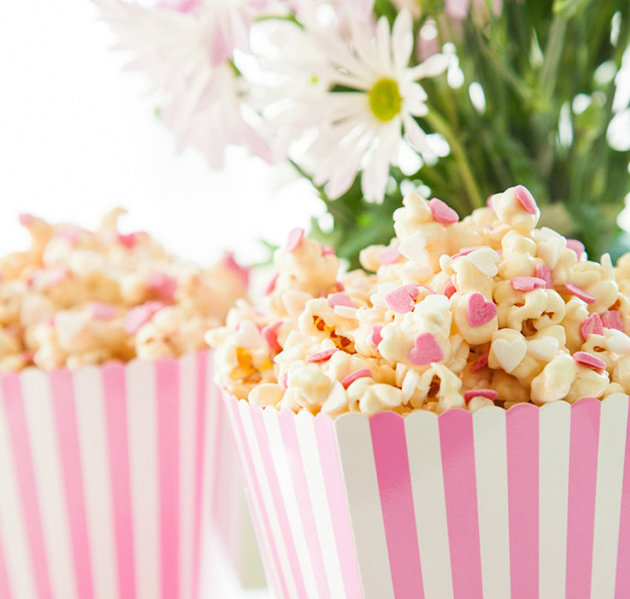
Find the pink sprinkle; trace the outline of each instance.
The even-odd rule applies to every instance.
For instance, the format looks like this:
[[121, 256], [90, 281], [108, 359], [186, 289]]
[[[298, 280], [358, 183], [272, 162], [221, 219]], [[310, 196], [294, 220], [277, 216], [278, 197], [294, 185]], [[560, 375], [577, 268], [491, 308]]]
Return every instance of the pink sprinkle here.
[[519, 276], [511, 279], [511, 284], [513, 288], [518, 291], [529, 291], [540, 288], [545, 288], [546, 284], [545, 280], [540, 278], [527, 276]]
[[365, 369], [360, 369], [346, 376], [341, 382], [342, 386], [346, 389], [355, 381], [361, 378], [371, 377], [372, 375], [370, 368], [363, 368]]
[[33, 224], [36, 219], [35, 218], [32, 214], [24, 213], [23, 213], [19, 215], [19, 221], [21, 225], [25, 227], [29, 227]]
[[301, 228], [294, 228], [289, 234], [287, 243], [285, 248], [287, 252], [291, 253], [295, 251], [300, 245], [304, 237], [305, 231]]
[[385, 295], [385, 301], [389, 308], [393, 311], [400, 314], [408, 313], [414, 309], [415, 304], [412, 296], [407, 288], [404, 286], [396, 289]]
[[410, 362], [415, 365], [425, 365], [436, 362], [439, 362], [444, 359], [444, 354], [442, 349], [433, 335], [429, 333], [424, 333], [417, 336], [414, 342], [414, 347], [409, 351], [408, 356]]
[[50, 289], [58, 285], [64, 281], [68, 279], [70, 273], [68, 268], [64, 266], [61, 266], [54, 269], [48, 273], [45, 284], [45, 289]]
[[489, 359], [489, 352], [487, 351], [479, 357], [476, 361], [471, 364], [470, 371], [471, 373], [475, 373], [484, 368], [488, 365]]
[[620, 331], [625, 332], [625, 328], [623, 318], [620, 312], [616, 310], [612, 310], [607, 312], [602, 315], [602, 322], [604, 327], [611, 329], [616, 329]]
[[35, 354], [35, 352], [31, 351], [25, 351], [21, 352], [20, 356], [23, 361], [24, 362], [28, 364], [32, 364]]
[[459, 216], [456, 211], [449, 207], [446, 203], [439, 199], [434, 198], [429, 201], [429, 206], [434, 219], [440, 223], [450, 225], [459, 222]]
[[379, 261], [383, 264], [394, 264], [404, 257], [400, 252], [397, 247], [389, 247], [381, 252], [378, 257]]
[[537, 215], [539, 211], [537, 204], [533, 196], [529, 190], [525, 186], [521, 185], [517, 185], [515, 188], [515, 194], [517, 199], [523, 208], [529, 213], [533, 215]]
[[233, 271], [241, 280], [244, 286], [247, 287], [249, 283], [250, 273], [248, 268], [242, 266], [237, 262], [233, 252], [227, 252], [224, 257], [224, 263], [227, 269]]
[[552, 284], [552, 273], [548, 266], [543, 263], [541, 263], [536, 266], [536, 277], [545, 281], [545, 285], [547, 289], [551, 289], [553, 285]]
[[93, 302], [88, 304], [87, 309], [93, 319], [103, 321], [107, 321], [112, 319], [116, 316], [118, 312], [115, 306], [106, 303], [100, 302]]
[[310, 363], [324, 362], [330, 359], [332, 355], [338, 351], [337, 349], [329, 349], [310, 355], [306, 357], [306, 361]]
[[117, 233], [117, 242], [121, 245], [129, 249], [133, 249], [137, 244], [142, 236], [147, 234], [140, 232], [134, 232], [127, 234]]
[[498, 392], [492, 389], [474, 389], [472, 390], [468, 390], [464, 392], [464, 397], [466, 405], [475, 397], [483, 397], [495, 401], [498, 397]]
[[454, 259], [468, 255], [474, 251], [480, 248], [468, 248], [470, 249], [466, 249], [462, 250], [455, 254], [450, 257]]
[[492, 196], [489, 196], [486, 201], [486, 203], [487, 207], [494, 211], [493, 207]]
[[603, 323], [601, 318], [599, 314], [596, 313], [592, 314], [583, 321], [580, 326], [580, 333], [583, 340], [586, 341], [589, 335], [592, 334], [603, 335]]
[[606, 369], [606, 364], [600, 359], [592, 355], [585, 352], [580, 351], [573, 354], [573, 359], [578, 363], [595, 369], [602, 370]]
[[568, 292], [589, 304], [593, 303], [597, 300], [594, 297], [583, 290], [579, 287], [571, 283], [566, 283], [565, 287]]
[[43, 324], [47, 326], [54, 327], [55, 325], [55, 320], [53, 315], [49, 316], [43, 320]]
[[455, 286], [452, 281], [449, 281], [446, 286], [444, 290], [444, 295], [450, 299], [456, 292], [457, 291]]
[[164, 302], [156, 301], [149, 301], [139, 306], [137, 306], [128, 311], [124, 320], [124, 327], [127, 334], [135, 334], [138, 330], [152, 319], [155, 314], [167, 306]]
[[482, 326], [491, 321], [497, 315], [497, 306], [492, 302], [487, 302], [481, 293], [473, 293], [469, 299], [467, 309], [467, 315], [469, 323], [472, 327], [477, 327]]
[[576, 254], [579, 260], [585, 251], [585, 247], [583, 243], [578, 240], [574, 239], [567, 239], [567, 248], [573, 250]]
[[322, 246], [321, 250], [321, 254], [323, 257], [331, 255], [335, 255], [335, 251], [333, 248], [326, 246]]
[[279, 382], [281, 386], [285, 389], [287, 389], [288, 383], [288, 373], [286, 372], [279, 377]]
[[173, 277], [161, 271], [155, 271], [147, 278], [147, 288], [158, 295], [163, 299], [167, 301], [173, 301], [175, 293], [178, 287], [178, 281]]
[[338, 292], [328, 296], [327, 300], [330, 307], [338, 306], [356, 307], [349, 296], [342, 292]]
[[413, 299], [415, 299], [419, 296], [420, 290], [419, 292], [420, 287], [421, 287], [428, 291], [432, 293], [430, 289], [423, 285], [422, 286], [413, 284], [407, 284], [409, 285], [405, 285], [405, 288]]
[[263, 328], [261, 332], [263, 338], [272, 352], [280, 352], [282, 349], [278, 341], [278, 331], [282, 324], [282, 320]]
[[278, 273], [274, 274], [264, 288], [263, 292], [265, 296], [267, 296], [271, 294], [275, 289], [277, 281], [280, 275], [279, 271]]
[[378, 348], [378, 346], [382, 340], [382, 336], [381, 333], [383, 326], [384, 325], [374, 325], [372, 328], [372, 332], [371, 339], [375, 346], [376, 347]]

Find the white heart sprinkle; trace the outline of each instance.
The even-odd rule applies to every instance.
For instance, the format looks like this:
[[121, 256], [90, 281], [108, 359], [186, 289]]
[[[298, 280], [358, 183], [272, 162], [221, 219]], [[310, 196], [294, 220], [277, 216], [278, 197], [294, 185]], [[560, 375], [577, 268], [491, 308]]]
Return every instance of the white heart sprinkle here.
[[398, 249], [403, 256], [409, 260], [422, 263], [428, 261], [428, 254], [426, 250], [426, 241], [424, 237], [421, 233], [417, 232], [403, 240]]
[[523, 338], [516, 338], [509, 342], [504, 339], [497, 339], [492, 342], [491, 351], [498, 362], [505, 372], [510, 373], [516, 369], [523, 360], [527, 352], [527, 344]]
[[487, 276], [492, 277], [496, 276], [498, 272], [498, 265], [499, 257], [497, 253], [490, 248], [484, 247], [471, 252], [468, 256], [470, 260], [480, 272]]
[[528, 352], [532, 357], [549, 363], [554, 358], [558, 351], [559, 347], [559, 342], [555, 337], [548, 336], [541, 338], [532, 340], [528, 342]]

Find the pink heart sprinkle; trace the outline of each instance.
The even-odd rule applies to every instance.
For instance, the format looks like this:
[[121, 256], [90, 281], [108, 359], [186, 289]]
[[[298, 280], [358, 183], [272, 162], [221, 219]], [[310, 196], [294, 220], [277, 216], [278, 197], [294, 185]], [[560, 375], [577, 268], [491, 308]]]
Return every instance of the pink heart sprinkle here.
[[574, 239], [567, 239], [567, 248], [573, 250], [576, 254], [579, 260], [582, 255], [585, 251], [585, 247], [583, 243], [578, 240]]
[[434, 198], [429, 201], [429, 206], [434, 219], [441, 224], [454, 224], [459, 222], [459, 216], [456, 211], [451, 208], [444, 202], [438, 198]]
[[414, 309], [415, 303], [412, 296], [406, 286], [402, 286], [385, 295], [385, 301], [388, 307], [393, 311], [397, 313], [402, 314], [410, 312]]
[[305, 231], [301, 228], [294, 228], [289, 234], [287, 243], [285, 248], [287, 252], [291, 253], [295, 251], [300, 245], [304, 237]]
[[546, 284], [545, 280], [540, 278], [527, 276], [519, 276], [511, 279], [511, 284], [513, 288], [518, 291], [530, 291], [539, 288], [545, 288]]
[[472, 390], [468, 390], [464, 392], [464, 397], [466, 405], [475, 397], [483, 397], [495, 401], [498, 397], [498, 392], [492, 389], [474, 389]]
[[595, 369], [602, 370], [606, 369], [606, 364], [600, 359], [592, 355], [585, 352], [580, 351], [573, 354], [573, 358], [575, 362]]
[[580, 333], [583, 340], [586, 341], [589, 335], [592, 334], [603, 335], [603, 324], [602, 319], [598, 313], [592, 314], [583, 321], [580, 326]]
[[341, 306], [352, 307], [352, 308], [356, 307], [349, 296], [342, 292], [338, 292], [328, 296], [327, 300], [330, 307]]
[[282, 351], [282, 347], [280, 345], [278, 341], [278, 331], [282, 324], [282, 320], [263, 328], [261, 332], [263, 338], [266, 343], [272, 352], [278, 352]]
[[265, 286], [263, 290], [264, 295], [267, 296], [271, 294], [275, 289], [277, 281], [280, 275], [279, 271], [278, 273], [274, 274], [267, 284]]
[[384, 250], [380, 253], [378, 257], [379, 261], [383, 264], [394, 264], [404, 257], [400, 252], [397, 247], [391, 247]]
[[383, 326], [384, 325], [374, 325], [372, 328], [372, 332], [371, 339], [375, 346], [376, 347], [378, 348], [378, 346], [382, 340], [382, 336], [381, 333]]
[[29, 227], [36, 221], [35, 217], [31, 214], [25, 213], [21, 213], [18, 218], [21, 225], [25, 227]]
[[288, 383], [288, 373], [284, 372], [279, 378], [279, 382], [283, 389], [287, 389]]
[[147, 279], [147, 288], [158, 295], [163, 299], [169, 301], [173, 300], [178, 287], [178, 281], [173, 277], [161, 271], [154, 271]]
[[371, 370], [368, 368], [363, 368], [365, 369], [360, 369], [346, 376], [341, 382], [342, 386], [346, 389], [355, 381], [358, 379], [372, 376]]
[[571, 283], [566, 283], [565, 287], [568, 292], [589, 304], [593, 303], [597, 300], [594, 297], [583, 290], [579, 287]]
[[436, 362], [439, 362], [444, 359], [444, 354], [442, 349], [432, 334], [428, 333], [424, 333], [417, 336], [414, 342], [414, 346], [409, 352], [408, 357], [410, 362], [415, 365], [425, 365]]
[[487, 302], [481, 293], [474, 293], [469, 299], [467, 309], [467, 315], [469, 323], [472, 327], [476, 327], [483, 326], [497, 316], [497, 306], [492, 302]]
[[335, 251], [333, 248], [326, 246], [322, 246], [321, 250], [321, 254], [323, 257], [331, 255], [335, 255]]
[[310, 355], [306, 357], [306, 361], [310, 363], [315, 363], [322, 362], [326, 361], [330, 359], [332, 355], [338, 351], [337, 349], [329, 349]]
[[533, 215], [537, 215], [539, 211], [537, 204], [533, 196], [529, 190], [525, 186], [521, 185], [517, 185], [515, 188], [515, 194], [517, 199], [523, 208], [529, 213]]
[[154, 301], [149, 301], [139, 306], [137, 306], [128, 311], [124, 320], [124, 327], [126, 332], [131, 335], [136, 333], [139, 329], [151, 320], [155, 314], [167, 306], [164, 302]]
[[452, 281], [449, 281], [446, 286], [444, 290], [444, 295], [450, 299], [456, 292], [457, 290], [455, 286]]
[[419, 296], [420, 290], [419, 292], [420, 287], [421, 287], [430, 292], [433, 293], [429, 288], [423, 285], [409, 284], [404, 286], [405, 287], [412, 298], [415, 299]]
[[223, 262], [227, 269], [235, 273], [241, 280], [244, 286], [248, 286], [249, 282], [250, 275], [249, 268], [241, 266], [236, 260], [233, 252], [227, 252], [224, 257]]
[[602, 315], [602, 322], [604, 327], [611, 329], [616, 329], [620, 331], [625, 332], [625, 328], [623, 318], [620, 312], [616, 310], [612, 310], [607, 312]]
[[541, 263], [536, 266], [536, 277], [545, 281], [545, 285], [547, 289], [552, 289], [552, 273], [548, 266], [543, 263]]
[[88, 304], [87, 309], [93, 319], [103, 321], [107, 321], [112, 319], [116, 316], [118, 312], [115, 306], [106, 303], [100, 302], [93, 302]]
[[470, 371], [471, 373], [475, 373], [484, 368], [488, 365], [489, 359], [489, 350], [479, 357], [476, 361], [471, 364]]
[[133, 249], [137, 244], [142, 236], [147, 234], [140, 232], [133, 232], [128, 234], [117, 233], [117, 242], [128, 249]]

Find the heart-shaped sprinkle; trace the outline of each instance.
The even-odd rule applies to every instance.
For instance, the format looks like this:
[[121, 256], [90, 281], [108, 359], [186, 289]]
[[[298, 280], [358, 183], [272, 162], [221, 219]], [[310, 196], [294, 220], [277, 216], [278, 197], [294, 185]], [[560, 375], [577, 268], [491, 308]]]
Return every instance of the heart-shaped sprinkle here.
[[548, 335], [539, 339], [530, 340], [527, 345], [527, 350], [530, 355], [536, 359], [549, 362], [556, 356], [559, 348], [559, 343], [556, 338]]
[[498, 272], [498, 268], [497, 264], [499, 260], [497, 252], [487, 247], [483, 247], [473, 251], [468, 257], [475, 267], [483, 274], [490, 277], [496, 276]]
[[265, 286], [263, 290], [264, 295], [267, 296], [271, 294], [275, 289], [277, 281], [280, 275], [279, 271], [278, 273], [274, 274], [272, 277]]
[[354, 382], [358, 379], [372, 376], [371, 370], [368, 368], [363, 368], [365, 369], [360, 369], [346, 376], [341, 382], [342, 386], [346, 389]]
[[590, 334], [603, 335], [603, 323], [601, 318], [599, 314], [595, 313], [592, 314], [583, 321], [580, 326], [580, 335], [585, 342]]
[[444, 354], [442, 349], [433, 335], [429, 333], [424, 333], [417, 336], [414, 342], [414, 346], [409, 352], [408, 357], [410, 362], [415, 365], [425, 365], [436, 362], [439, 362], [444, 359]]
[[535, 216], [538, 214], [539, 210], [536, 202], [532, 194], [525, 186], [521, 185], [517, 185], [514, 190], [517, 199], [523, 208], [529, 213]]
[[419, 292], [420, 287], [422, 287], [426, 290], [432, 293], [430, 289], [429, 290], [426, 286], [422, 286], [414, 284], [407, 284], [409, 285], [405, 285], [405, 288], [413, 299], [415, 299], [419, 296], [420, 290]]
[[87, 305], [88, 312], [93, 319], [103, 321], [107, 321], [113, 319], [117, 315], [117, 311], [116, 307], [110, 304], [105, 303], [101, 302], [92, 302]]
[[31, 214], [25, 213], [21, 213], [18, 218], [21, 225], [25, 227], [29, 227], [36, 221], [35, 217]]
[[282, 321], [278, 321], [262, 329], [261, 334], [264, 340], [271, 351], [277, 353], [283, 350], [278, 341], [278, 330], [282, 325]]
[[566, 283], [565, 287], [568, 292], [582, 300], [588, 304], [592, 304], [596, 301], [595, 297], [594, 297], [579, 287], [571, 283]]
[[385, 295], [385, 301], [388, 307], [393, 311], [397, 313], [402, 314], [410, 312], [414, 309], [415, 303], [408, 289], [404, 286], [402, 286]]
[[536, 266], [536, 277], [545, 281], [545, 285], [547, 289], [552, 289], [552, 273], [548, 266], [543, 263], [541, 263]]
[[615, 329], [625, 333], [625, 328], [623, 318], [620, 312], [616, 310], [612, 310], [603, 314], [601, 318], [602, 320], [603, 327], [611, 329]]
[[475, 397], [483, 397], [495, 401], [498, 397], [498, 392], [492, 389], [472, 389], [464, 392], [464, 398], [466, 405]]
[[492, 302], [487, 302], [481, 293], [474, 293], [469, 297], [467, 308], [467, 316], [469, 324], [473, 327], [479, 327], [484, 325], [494, 319], [497, 314], [497, 306]]
[[135, 307], [128, 311], [124, 320], [124, 328], [127, 334], [133, 335], [143, 326], [151, 320], [156, 313], [166, 307], [165, 303], [157, 301], [150, 301]]
[[144, 233], [138, 232], [133, 232], [128, 234], [117, 233], [116, 239], [119, 244], [129, 249], [133, 249], [137, 244]]
[[316, 353], [310, 355], [306, 357], [306, 361], [310, 363], [314, 363], [323, 362], [329, 360], [332, 355], [338, 351], [336, 348], [333, 348]]
[[522, 362], [527, 352], [527, 344], [524, 339], [518, 338], [509, 341], [501, 338], [492, 341], [492, 351], [494, 356], [503, 370], [508, 373], [513, 372]]
[[375, 346], [377, 349], [379, 344], [382, 340], [381, 331], [382, 331], [383, 325], [373, 325], [372, 330], [371, 339]]
[[233, 252], [227, 252], [224, 257], [223, 262], [226, 268], [231, 271], [235, 273], [242, 281], [243, 285], [247, 286], [249, 283], [250, 273], [248, 268], [242, 266], [236, 261], [235, 256]]
[[484, 368], [488, 365], [489, 357], [489, 352], [487, 351], [479, 357], [476, 361], [471, 364], [470, 369], [470, 373], [474, 373]]
[[152, 272], [147, 279], [147, 288], [158, 295], [166, 301], [172, 301], [176, 292], [178, 287], [178, 283], [177, 279], [161, 271]]
[[335, 255], [335, 251], [333, 248], [326, 246], [322, 246], [321, 250], [321, 254], [323, 257], [331, 255]]
[[566, 239], [567, 248], [573, 250], [576, 254], [579, 260], [585, 252], [585, 247], [583, 243], [578, 240], [574, 239]]
[[340, 306], [344, 306], [354, 308], [356, 307], [349, 296], [342, 292], [338, 292], [328, 296], [327, 300], [330, 307]]
[[455, 286], [452, 281], [449, 280], [447, 284], [444, 289], [444, 295], [450, 299], [456, 292], [457, 291]]
[[289, 234], [287, 242], [285, 248], [287, 252], [291, 253], [298, 249], [303, 239], [305, 234], [304, 229], [300, 228], [294, 228]]
[[381, 252], [378, 257], [379, 261], [383, 264], [394, 264], [404, 257], [400, 252], [397, 247], [393, 246], [386, 249]]
[[511, 279], [511, 284], [512, 288], [518, 291], [531, 291], [535, 289], [542, 288], [546, 288], [546, 282], [542, 278], [526, 276], [519, 276]]
[[433, 217], [438, 223], [450, 225], [459, 222], [459, 216], [456, 211], [449, 207], [446, 203], [439, 199], [434, 198], [429, 201], [429, 207]]
[[605, 370], [606, 366], [605, 362], [598, 358], [592, 355], [585, 352], [580, 351], [573, 354], [573, 358], [575, 362], [598, 370]]

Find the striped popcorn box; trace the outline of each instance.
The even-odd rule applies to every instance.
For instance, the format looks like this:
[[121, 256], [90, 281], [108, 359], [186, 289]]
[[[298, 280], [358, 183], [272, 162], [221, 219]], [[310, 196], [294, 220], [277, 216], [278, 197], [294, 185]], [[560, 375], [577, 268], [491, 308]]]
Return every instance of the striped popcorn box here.
[[224, 597], [212, 592], [229, 562], [223, 545], [239, 532], [239, 520], [234, 515], [242, 493], [233, 479], [236, 456], [229, 433], [225, 409], [212, 380], [212, 355], [208, 351], [153, 363], [138, 361], [47, 373], [34, 369], [0, 376], [0, 599], [196, 599], [201, 596]]
[[333, 420], [326, 416], [258, 408], [225, 396], [237, 443], [268, 578], [279, 599], [626, 599], [630, 597], [630, 449], [628, 396], [618, 394], [601, 401], [586, 398], [573, 405], [560, 401], [541, 408], [526, 403], [506, 411], [491, 407], [473, 413], [455, 409], [440, 416], [422, 410], [405, 417], [387, 411], [369, 418], [356, 412]]

